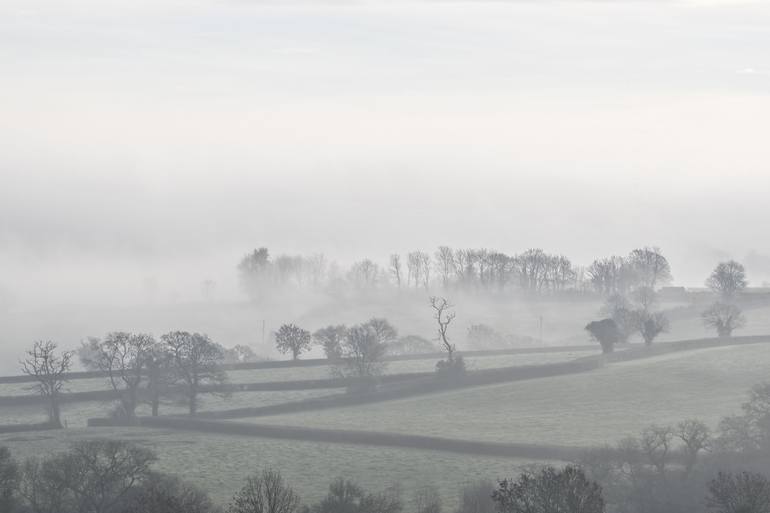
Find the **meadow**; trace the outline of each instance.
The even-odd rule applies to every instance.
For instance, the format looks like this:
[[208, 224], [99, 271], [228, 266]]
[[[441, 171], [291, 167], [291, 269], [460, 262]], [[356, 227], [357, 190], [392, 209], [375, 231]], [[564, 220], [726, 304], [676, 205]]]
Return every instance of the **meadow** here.
[[[285, 391], [255, 392], [237, 392], [225, 397], [210, 395], [201, 395], [200, 411], [218, 411], [248, 407], [265, 406], [343, 393], [344, 389], [332, 389]], [[108, 417], [115, 405], [115, 401], [84, 401], [62, 403], [62, 420], [68, 427], [85, 427], [88, 419], [98, 417]], [[44, 422], [46, 418], [45, 406], [41, 403], [31, 405], [5, 406], [0, 409], [0, 424], [23, 424]], [[187, 406], [178, 402], [164, 401], [160, 409], [161, 415], [185, 415], [188, 411]], [[137, 415], [151, 415], [151, 408], [145, 404], [141, 404], [137, 409]]]
[[738, 411], [750, 387], [768, 378], [767, 367], [770, 362], [770, 345], [761, 344], [746, 346], [732, 346], [675, 353], [638, 360], [612, 364], [592, 372], [466, 389], [360, 406], [247, 419], [255, 423], [339, 429], [369, 430], [487, 441], [589, 446], [611, 443], [627, 436], [637, 435], [642, 427], [651, 424], [675, 423], [686, 418], [699, 418], [714, 427], [721, 417]]
[[154, 468], [160, 471], [174, 473], [208, 491], [216, 501], [225, 504], [243, 484], [247, 475], [266, 467], [278, 468], [307, 503], [317, 501], [325, 495], [329, 482], [337, 477], [349, 478], [372, 490], [380, 490], [398, 485], [406, 501], [410, 500], [415, 490], [427, 485], [437, 486], [447, 507], [454, 507], [460, 485], [482, 479], [495, 479], [515, 475], [524, 468], [537, 462], [514, 459], [452, 454], [433, 451], [310, 442], [276, 440], [141, 428], [88, 428], [48, 432], [0, 435], [0, 446], [7, 446], [15, 457], [21, 459], [62, 450], [73, 441], [103, 437], [128, 440], [152, 448], [159, 458]]

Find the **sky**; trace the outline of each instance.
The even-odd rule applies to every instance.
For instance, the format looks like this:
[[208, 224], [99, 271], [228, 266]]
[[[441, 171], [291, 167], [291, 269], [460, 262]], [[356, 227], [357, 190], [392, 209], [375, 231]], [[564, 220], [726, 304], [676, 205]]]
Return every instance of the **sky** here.
[[763, 223], [768, 218], [770, 82], [770, 4], [750, 1], [578, 1], [422, 2], [94, 1], [0, 0], [0, 287], [26, 305], [68, 302], [134, 301], [147, 279], [158, 279], [184, 296], [197, 294], [199, 281], [212, 278], [236, 298], [234, 264], [249, 249], [263, 245], [279, 252], [323, 253], [344, 263], [366, 256], [384, 262], [389, 253], [439, 246], [489, 247], [512, 253], [535, 247], [568, 255], [578, 264], [646, 245], [659, 245], [671, 261], [676, 283], [698, 286], [719, 259], [755, 256], [754, 284], [770, 275], [765, 257], [770, 251]]

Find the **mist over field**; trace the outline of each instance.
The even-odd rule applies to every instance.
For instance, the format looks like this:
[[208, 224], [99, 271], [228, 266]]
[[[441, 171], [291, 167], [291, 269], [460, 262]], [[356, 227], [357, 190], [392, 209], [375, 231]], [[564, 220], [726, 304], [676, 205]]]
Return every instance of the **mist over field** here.
[[[45, 446], [45, 455], [58, 454], [83, 442], [136, 439], [158, 456], [156, 471], [174, 475], [212, 496], [211, 508], [196, 513], [258, 513], [230, 505], [248, 474], [281, 471], [303, 499], [271, 513], [341, 513], [323, 502], [332, 477], [359, 478], [358, 507], [345, 513], [492, 513], [492, 487], [533, 467], [539, 480], [575, 477], [600, 484], [603, 501], [580, 513], [739, 512], [719, 507], [723, 491], [740, 489], [742, 472], [765, 492], [770, 505], [770, 388], [765, 382], [770, 334], [770, 3], [750, 0], [273, 1], [260, 0], [0, 0], [0, 476], [4, 475], [5, 447], [21, 462]], [[0, 480], [0, 513], [76, 513], [88, 494], [74, 489], [61, 506], [75, 509], [50, 512], [23, 495], [31, 466], [6, 496]], [[199, 383], [181, 355], [187, 343], [210, 351]], [[60, 376], [45, 380], [37, 366], [46, 350], [63, 358]], [[498, 513], [517, 513], [514, 491], [495, 487]], [[139, 513], [119, 502], [87, 513]], [[665, 497], [668, 502], [646, 503], [641, 496]]]

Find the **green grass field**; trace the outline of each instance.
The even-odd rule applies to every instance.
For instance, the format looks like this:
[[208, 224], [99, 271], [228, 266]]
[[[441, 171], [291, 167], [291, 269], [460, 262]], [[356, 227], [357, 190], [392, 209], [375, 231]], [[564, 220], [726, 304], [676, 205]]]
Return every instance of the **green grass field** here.
[[722, 416], [738, 411], [750, 386], [769, 378], [767, 370], [770, 366], [770, 345], [753, 345], [718, 348], [671, 354], [635, 361], [614, 364], [589, 373], [475, 388], [362, 406], [250, 419], [254, 422], [337, 429], [373, 430], [501, 442], [522, 442], [565, 445], [596, 445], [613, 442], [625, 436], [638, 434], [641, 428], [651, 423], [674, 423], [686, 418], [698, 417], [714, 426]]
[[247, 475], [265, 467], [279, 469], [307, 503], [317, 501], [325, 494], [329, 482], [339, 476], [353, 479], [368, 488], [375, 490], [399, 484], [406, 500], [410, 499], [415, 489], [427, 485], [438, 486], [447, 507], [454, 505], [459, 485], [482, 478], [494, 479], [515, 475], [523, 467], [534, 462], [513, 459], [471, 456], [428, 451], [308, 442], [267, 440], [256, 438], [168, 431], [143, 428], [91, 428], [8, 435], [0, 435], [0, 446], [8, 446], [16, 458], [44, 455], [67, 448], [68, 442], [99, 437], [129, 440], [152, 448], [158, 455], [157, 470], [176, 474], [200, 486], [211, 494], [214, 499], [223, 504], [241, 487]]

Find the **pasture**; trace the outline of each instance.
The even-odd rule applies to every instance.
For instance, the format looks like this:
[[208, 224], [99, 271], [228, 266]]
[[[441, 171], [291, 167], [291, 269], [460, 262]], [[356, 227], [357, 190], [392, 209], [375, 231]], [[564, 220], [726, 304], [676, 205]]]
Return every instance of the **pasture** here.
[[353, 479], [371, 490], [379, 490], [398, 485], [408, 501], [415, 490], [425, 485], [436, 485], [448, 506], [453, 507], [459, 486], [483, 478], [492, 480], [514, 475], [523, 468], [536, 462], [512, 459], [451, 454], [432, 451], [309, 442], [276, 440], [141, 428], [88, 428], [36, 433], [0, 435], [0, 446], [7, 446], [18, 459], [64, 450], [70, 442], [101, 437], [128, 440], [153, 449], [159, 457], [154, 469], [175, 474], [198, 485], [210, 493], [216, 501], [225, 504], [243, 484], [247, 475], [266, 467], [278, 468], [307, 503], [317, 501], [325, 495], [329, 482], [338, 476]]
[[368, 430], [427, 435], [487, 441], [592, 446], [616, 441], [626, 436], [636, 435], [642, 427], [652, 423], [675, 423], [686, 418], [700, 418], [713, 427], [722, 416], [737, 412], [751, 386], [768, 378], [767, 370], [770, 365], [770, 345], [760, 344], [747, 346], [732, 346], [675, 353], [638, 360], [612, 364], [592, 372], [467, 389], [355, 407], [254, 418], [255, 423], [339, 429]]

